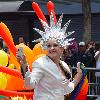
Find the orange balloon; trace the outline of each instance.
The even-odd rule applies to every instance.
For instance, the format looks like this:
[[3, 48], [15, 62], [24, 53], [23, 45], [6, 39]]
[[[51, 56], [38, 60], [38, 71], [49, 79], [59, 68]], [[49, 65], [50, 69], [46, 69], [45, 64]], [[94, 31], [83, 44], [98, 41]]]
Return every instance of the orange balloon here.
[[1, 27], [5, 30], [5, 32], [9, 38], [12, 42], [14, 44], [12, 36], [9, 29], [7, 27], [3, 22], [0, 23]]
[[38, 54], [40, 55], [35, 56], [33, 60], [34, 61], [41, 57], [45, 56], [47, 54]]
[[7, 75], [7, 81], [6, 90], [23, 90], [24, 88], [24, 80], [22, 80], [22, 79], [11, 75]]
[[[0, 23], [0, 34], [3, 39], [8, 47], [15, 56], [16, 56], [17, 49], [12, 41], [11, 39], [10, 41], [11, 37], [11, 36], [7, 34], [10, 34], [7, 30], [6, 32], [6, 30], [2, 25], [2, 23]], [[7, 33], [7, 32], [8, 32], [9, 33]]]
[[33, 51], [34, 57], [41, 54], [47, 54], [47, 51], [42, 49], [41, 44], [42, 43], [39, 43], [35, 45], [33, 49]]

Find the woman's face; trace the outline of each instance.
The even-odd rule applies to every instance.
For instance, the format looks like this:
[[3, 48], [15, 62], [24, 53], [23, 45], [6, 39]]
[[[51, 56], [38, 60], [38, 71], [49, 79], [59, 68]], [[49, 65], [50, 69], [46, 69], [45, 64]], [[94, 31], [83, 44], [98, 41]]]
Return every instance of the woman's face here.
[[62, 54], [64, 49], [57, 43], [55, 39], [50, 39], [49, 41], [48, 39], [47, 46], [48, 56], [53, 59], [55, 59], [60, 58], [60, 57]]

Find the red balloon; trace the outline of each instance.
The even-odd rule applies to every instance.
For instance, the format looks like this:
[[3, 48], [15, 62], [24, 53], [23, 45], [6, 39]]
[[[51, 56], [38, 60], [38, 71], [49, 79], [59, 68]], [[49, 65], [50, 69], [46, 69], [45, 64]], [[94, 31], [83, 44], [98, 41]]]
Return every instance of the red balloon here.
[[52, 12], [54, 19], [55, 25], [57, 22], [57, 21], [54, 9], [54, 5], [50, 0], [47, 4], [47, 8], [48, 8], [49, 15], [51, 15], [51, 11]]
[[[32, 5], [33, 10], [35, 11], [37, 16], [38, 16], [38, 18], [43, 20], [43, 21], [47, 22], [47, 21], [43, 13], [37, 3], [33, 2]], [[43, 25], [42, 24], [42, 26], [43, 26]]]
[[22, 76], [20, 72], [16, 70], [6, 67], [0, 66], [0, 72], [6, 73], [17, 77], [20, 78], [22, 78]]
[[0, 34], [3, 39], [8, 47], [14, 55], [15, 57], [16, 55], [17, 49], [14, 44], [7, 35], [6, 31], [5, 30], [2, 26], [2, 23], [0, 23]]
[[[7, 90], [0, 90], [0, 95], [7, 96], [8, 97], [12, 97], [10, 96], [14, 97], [21, 96], [22, 97], [26, 96], [26, 98], [32, 98], [33, 98], [34, 92], [20, 92]], [[29, 100], [30, 99], [28, 99], [28, 100]]]

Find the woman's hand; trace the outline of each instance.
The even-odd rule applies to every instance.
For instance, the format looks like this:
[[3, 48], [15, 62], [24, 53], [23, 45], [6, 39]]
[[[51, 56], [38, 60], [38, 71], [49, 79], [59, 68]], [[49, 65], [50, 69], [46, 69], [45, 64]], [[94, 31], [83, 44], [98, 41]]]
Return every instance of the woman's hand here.
[[74, 78], [74, 81], [73, 82], [75, 87], [76, 87], [78, 83], [79, 83], [81, 79], [83, 74], [82, 75], [81, 64], [79, 61], [77, 64], [77, 73]]
[[16, 57], [20, 65], [21, 69], [21, 72], [24, 79], [25, 77], [25, 75], [28, 70], [28, 66], [27, 62], [26, 57], [23, 53], [21, 57], [18, 53], [16, 53]]
[[78, 74], [82, 74], [82, 72], [81, 67], [80, 69], [81, 63], [79, 61], [77, 64], [77, 72]]
[[22, 55], [22, 57], [17, 54], [19, 53], [16, 53], [17, 60], [24, 71], [28, 65], [27, 62], [25, 54]]

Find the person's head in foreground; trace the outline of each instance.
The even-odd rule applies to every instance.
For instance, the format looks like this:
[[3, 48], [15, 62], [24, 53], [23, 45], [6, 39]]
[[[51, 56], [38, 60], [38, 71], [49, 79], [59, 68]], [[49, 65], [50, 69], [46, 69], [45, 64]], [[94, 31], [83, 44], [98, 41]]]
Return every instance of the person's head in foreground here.
[[65, 26], [61, 28], [62, 21], [63, 15], [63, 14], [61, 15], [57, 23], [55, 24], [53, 16], [53, 15], [51, 12], [50, 19], [50, 27], [46, 22], [45, 23], [42, 19], [41, 22], [45, 28], [44, 27], [45, 32], [42, 31], [38, 29], [34, 28], [42, 37], [41, 40], [43, 49], [45, 49], [49, 52], [48, 53], [47, 55], [53, 60], [57, 59], [56, 60], [60, 59], [60, 58], [63, 53], [64, 48], [68, 47], [66, 46], [69, 45], [69, 41], [71, 41], [74, 39], [68, 39], [67, 37], [73, 33], [74, 33], [74, 31], [70, 32], [67, 32], [66, 34], [66, 30], [71, 20], [70, 20], [64, 25]]

